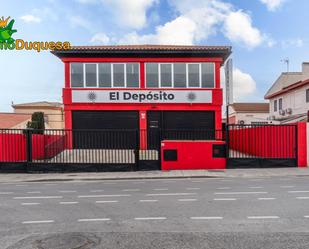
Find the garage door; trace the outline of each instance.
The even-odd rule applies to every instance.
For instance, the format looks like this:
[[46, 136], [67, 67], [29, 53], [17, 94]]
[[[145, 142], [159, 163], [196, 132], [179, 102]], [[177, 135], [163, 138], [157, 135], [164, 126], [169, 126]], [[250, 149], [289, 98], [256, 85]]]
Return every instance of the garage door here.
[[119, 149], [132, 149], [136, 148], [138, 140], [139, 116], [137, 111], [74, 111], [72, 114], [72, 126], [74, 131], [74, 135], [73, 139], [75, 148]]

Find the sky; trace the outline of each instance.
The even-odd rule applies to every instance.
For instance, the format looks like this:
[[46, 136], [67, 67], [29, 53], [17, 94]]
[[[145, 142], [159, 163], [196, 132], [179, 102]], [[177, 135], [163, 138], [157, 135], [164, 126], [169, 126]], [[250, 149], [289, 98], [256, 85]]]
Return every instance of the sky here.
[[[309, 29], [307, 24], [309, 4], [309, 0], [64, 0], [12, 0], [1, 2], [1, 10], [0, 17], [10, 17], [15, 20], [14, 28], [18, 30], [12, 38], [28, 41], [68, 41], [73, 45], [155, 44], [194, 45], [229, 45], [233, 47], [234, 101], [241, 102], [257, 102], [264, 101], [264, 94], [281, 73], [287, 70], [283, 60], [288, 57], [290, 64], [290, 71], [301, 71], [301, 63], [309, 60]], [[60, 60], [49, 52], [23, 51], [10, 51], [0, 50], [0, 82], [1, 86], [0, 95], [0, 112], [11, 112], [11, 104], [38, 101], [62, 101], [62, 90], [64, 83], [64, 66]]]

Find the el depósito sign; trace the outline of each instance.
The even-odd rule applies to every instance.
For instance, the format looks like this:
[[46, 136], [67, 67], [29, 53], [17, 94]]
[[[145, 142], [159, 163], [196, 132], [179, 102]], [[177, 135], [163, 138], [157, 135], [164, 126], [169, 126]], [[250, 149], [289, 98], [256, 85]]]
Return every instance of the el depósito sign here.
[[212, 91], [208, 90], [189, 91], [185, 90], [178, 90], [176, 91], [170, 90], [147, 91], [133, 90], [74, 90], [72, 92], [72, 102], [75, 103], [133, 103], [212, 103]]

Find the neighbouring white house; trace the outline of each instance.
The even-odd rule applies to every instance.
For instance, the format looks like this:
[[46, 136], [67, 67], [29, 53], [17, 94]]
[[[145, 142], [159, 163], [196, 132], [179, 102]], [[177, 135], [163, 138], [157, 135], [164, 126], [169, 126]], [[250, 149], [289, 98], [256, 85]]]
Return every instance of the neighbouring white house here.
[[230, 105], [229, 106], [229, 124], [243, 124], [241, 125], [250, 124], [269, 124], [274, 122], [268, 119], [269, 115], [269, 103], [234, 103]]
[[303, 121], [306, 121], [308, 117], [309, 105], [309, 62], [304, 62], [302, 65], [302, 72], [286, 72], [282, 73], [279, 77], [273, 84], [266, 94], [264, 98], [269, 100], [270, 106], [270, 110], [269, 119], [271, 120], [280, 121], [280, 123], [291, 123]]

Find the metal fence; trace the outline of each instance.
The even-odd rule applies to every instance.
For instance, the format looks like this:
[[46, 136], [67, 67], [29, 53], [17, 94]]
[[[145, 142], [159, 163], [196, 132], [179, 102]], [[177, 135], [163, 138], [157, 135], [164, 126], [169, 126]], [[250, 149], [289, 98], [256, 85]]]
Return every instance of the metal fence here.
[[160, 159], [161, 141], [166, 140], [220, 140], [224, 139], [224, 134], [222, 131], [206, 130], [162, 130], [158, 129], [154, 130], [78, 130], [60, 130], [2, 129], [0, 132], [0, 168], [11, 169], [18, 164], [28, 169], [36, 171], [108, 171], [135, 170], [145, 170], [160, 169]]

